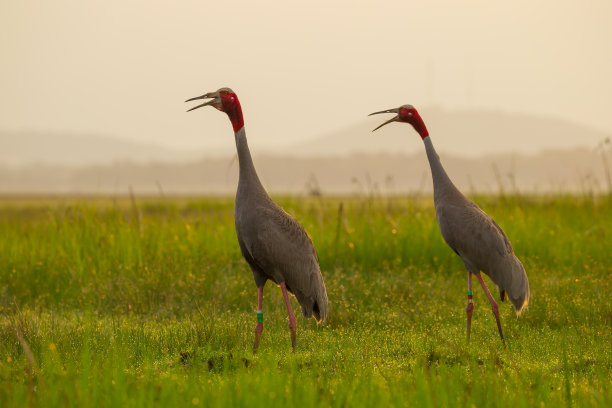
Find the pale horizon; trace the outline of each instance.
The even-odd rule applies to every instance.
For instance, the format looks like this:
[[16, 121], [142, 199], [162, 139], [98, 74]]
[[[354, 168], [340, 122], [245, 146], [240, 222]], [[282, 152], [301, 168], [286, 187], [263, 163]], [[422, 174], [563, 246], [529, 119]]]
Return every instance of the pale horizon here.
[[[231, 127], [225, 115], [211, 108], [188, 113], [184, 100], [227, 85], [239, 94], [252, 147], [262, 151], [279, 143], [289, 145], [314, 140], [342, 129], [360, 125], [367, 133], [380, 122], [381, 117], [365, 118], [371, 112], [410, 103], [421, 109], [439, 108], [452, 111], [490, 111], [553, 118], [612, 135], [612, 48], [611, 3], [602, 1], [584, 3], [549, 1], [540, 2], [516, 1], [506, 5], [483, 1], [414, 3], [391, 0], [382, 5], [348, 2], [293, 4], [281, 2], [243, 2], [227, 4], [216, 2], [188, 2], [172, 8], [160, 1], [131, 3], [117, 2], [95, 4], [64, 0], [50, 3], [3, 2], [0, 8], [4, 20], [0, 31], [1, 66], [0, 131], [33, 131], [104, 136], [180, 149], [233, 148]], [[431, 134], [445, 142], [438, 150], [459, 154], [465, 141], [448, 134]], [[495, 139], [483, 137], [472, 144], [475, 154], [496, 150]], [[593, 146], [596, 142], [575, 134], [575, 140], [558, 140], [559, 145]], [[406, 137], [407, 148], [420, 148], [416, 141]], [[372, 143], [385, 143], [384, 135], [378, 135]], [[546, 141], [545, 148], [555, 149], [555, 141]], [[517, 149], [529, 151], [529, 144]]]

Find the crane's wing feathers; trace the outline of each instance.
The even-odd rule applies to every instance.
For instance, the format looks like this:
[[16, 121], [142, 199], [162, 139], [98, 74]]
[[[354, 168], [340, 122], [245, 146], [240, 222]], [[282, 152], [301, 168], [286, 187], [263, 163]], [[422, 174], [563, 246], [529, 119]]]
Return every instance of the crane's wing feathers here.
[[512, 247], [505, 233], [493, 219], [472, 202], [468, 200], [469, 204], [457, 205], [446, 203], [437, 205], [436, 211], [441, 232], [448, 245], [466, 261], [466, 256], [473, 266], [482, 269], [483, 260], [490, 258], [494, 253], [498, 256], [505, 256], [513, 253]]
[[257, 261], [251, 254], [251, 252], [247, 245], [241, 237], [242, 236], [238, 235], [238, 239], [241, 252], [243, 256], [253, 271], [254, 277], [257, 287], [263, 286], [268, 279], [265, 273], [263, 266], [257, 262]]
[[[312, 241], [302, 226], [292, 217], [279, 207], [271, 208], [262, 206], [255, 208], [255, 237], [250, 244], [251, 256], [270, 274], [274, 273], [269, 269], [282, 269], [295, 267], [303, 263], [310, 264], [318, 259]], [[281, 273], [292, 273], [284, 269]]]
[[489, 219], [492, 224], [497, 230], [498, 234], [497, 237], [504, 242], [499, 242], [499, 248], [502, 249], [501, 253], [506, 254], [513, 253], [513, 249], [511, 244], [506, 234], [496, 222], [495, 220], [481, 210], [482, 213]]

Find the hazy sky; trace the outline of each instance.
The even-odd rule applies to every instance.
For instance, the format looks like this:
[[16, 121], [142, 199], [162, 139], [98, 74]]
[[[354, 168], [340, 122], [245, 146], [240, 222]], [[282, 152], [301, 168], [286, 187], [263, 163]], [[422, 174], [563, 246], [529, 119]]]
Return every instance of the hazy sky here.
[[[43, 130], [105, 135], [156, 143], [179, 148], [208, 149], [233, 143], [231, 126], [225, 115], [210, 108], [187, 114], [185, 99], [225, 86], [235, 89], [241, 101], [251, 147], [255, 151], [267, 146], [318, 137], [324, 133], [362, 122], [364, 131], [370, 131], [382, 118], [364, 118], [368, 113], [408, 103], [418, 106], [435, 105], [451, 109], [482, 108], [560, 117], [612, 133], [612, 1], [421, 1], [393, 0], [365, 2], [357, 1], [142, 1], [22, 0], [0, 2], [0, 130]], [[491, 136], [473, 149], [486, 151], [495, 141]]]

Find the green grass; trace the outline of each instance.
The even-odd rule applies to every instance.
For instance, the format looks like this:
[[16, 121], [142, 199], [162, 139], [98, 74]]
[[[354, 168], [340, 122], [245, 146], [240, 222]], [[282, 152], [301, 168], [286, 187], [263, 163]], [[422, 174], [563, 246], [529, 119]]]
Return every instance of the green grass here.
[[[164, 406], [341, 406], [612, 406], [612, 197], [579, 196], [532, 197], [518, 196], [475, 198], [505, 229], [528, 272], [532, 296], [529, 309], [518, 319], [507, 302], [499, 306], [508, 347], [502, 348], [488, 302], [479, 287], [474, 290], [475, 306], [470, 345], [465, 338], [466, 273], [460, 260], [441, 240], [430, 198], [277, 198], [281, 205], [300, 220], [314, 239], [332, 308], [324, 326], [298, 316], [298, 347], [292, 355], [286, 314], [279, 289], [269, 282], [264, 291], [265, 327], [258, 355], [251, 354], [257, 292], [250, 271], [240, 255], [233, 224], [232, 198], [112, 199], [3, 199], [0, 203], [0, 406]], [[485, 278], [495, 296], [494, 285]]]

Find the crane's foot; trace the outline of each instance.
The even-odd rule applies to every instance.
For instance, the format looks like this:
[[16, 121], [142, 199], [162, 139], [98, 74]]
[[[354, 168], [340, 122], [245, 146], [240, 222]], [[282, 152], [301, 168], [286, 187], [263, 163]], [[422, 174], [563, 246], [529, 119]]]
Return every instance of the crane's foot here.
[[470, 301], [467, 305], [466, 309], [467, 319], [467, 340], [469, 343], [470, 339], [471, 325], [472, 313], [474, 308], [474, 304]]
[[263, 324], [262, 322], [258, 322], [255, 329], [255, 338], [254, 342], [253, 351], [254, 355], [256, 353], [259, 346], [260, 338], [262, 334], [263, 330]]

